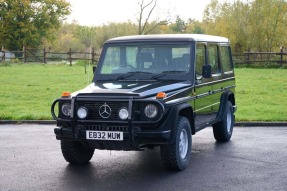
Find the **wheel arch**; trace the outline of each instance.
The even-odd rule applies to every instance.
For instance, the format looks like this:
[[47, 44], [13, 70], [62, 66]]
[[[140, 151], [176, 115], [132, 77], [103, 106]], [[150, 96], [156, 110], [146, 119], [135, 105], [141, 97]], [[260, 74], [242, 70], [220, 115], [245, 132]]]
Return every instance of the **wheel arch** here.
[[177, 117], [179, 116], [183, 116], [187, 118], [189, 121], [191, 129], [192, 134], [195, 134], [194, 120], [194, 116], [193, 109], [189, 104], [188, 107], [184, 107], [179, 110]]
[[191, 133], [194, 134], [195, 134], [194, 117], [193, 109], [191, 105], [187, 103], [184, 103], [173, 107], [171, 112], [171, 116], [172, 116], [169, 121], [172, 123], [170, 123], [171, 127], [171, 138], [170, 142], [173, 142], [175, 139], [174, 133], [176, 131], [174, 130], [177, 125], [178, 118], [179, 116], [183, 116], [187, 118], [189, 121], [191, 129]]
[[217, 115], [217, 120], [220, 120], [218, 121], [222, 120], [222, 117], [225, 111], [225, 106], [228, 101], [230, 101], [234, 107], [236, 105], [235, 98], [235, 96], [233, 92], [229, 90], [225, 91], [224, 93], [222, 93], [220, 101], [220, 105], [218, 114]]

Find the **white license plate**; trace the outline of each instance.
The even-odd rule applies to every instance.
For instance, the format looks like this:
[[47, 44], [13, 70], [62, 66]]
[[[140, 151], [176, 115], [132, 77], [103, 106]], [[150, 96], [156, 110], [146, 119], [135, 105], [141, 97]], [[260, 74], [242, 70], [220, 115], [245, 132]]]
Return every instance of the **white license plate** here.
[[104, 131], [86, 131], [86, 139], [99, 140], [107, 140], [122, 141], [123, 139], [123, 132]]

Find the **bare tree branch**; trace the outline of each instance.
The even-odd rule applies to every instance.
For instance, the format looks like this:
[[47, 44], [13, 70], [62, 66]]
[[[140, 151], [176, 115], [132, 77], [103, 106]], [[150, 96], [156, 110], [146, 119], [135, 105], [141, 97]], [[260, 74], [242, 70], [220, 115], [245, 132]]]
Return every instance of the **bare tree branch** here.
[[[147, 26], [151, 17], [151, 16], [155, 9], [157, 5], [157, 0], [152, 0], [145, 4], [145, 0], [140, 0], [142, 1], [138, 3], [140, 7], [138, 23], [138, 33], [139, 35], [146, 34], [150, 32], [154, 29], [160, 25], [166, 24], [167, 22], [167, 20], [161, 21], [157, 21], [155, 25], [151, 26], [151, 28], [147, 30]], [[146, 10], [149, 9], [148, 13], [146, 18], [144, 20], [144, 12], [148, 11]], [[151, 7], [150, 9], [148, 8]]]
[[[145, 22], [142, 28], [142, 31], [140, 31], [141, 33], [139, 34], [143, 34], [149, 19], [156, 6], [157, 2], [157, 0], [155, 0], [154, 4], [150, 11], [149, 12], [149, 13], [146, 19], [145, 18]], [[151, 2], [152, 4], [154, 0], [153, 0], [148, 4], [146, 6], [147, 8], [150, 4], [151, 6]]]
[[155, 25], [153, 26], [144, 33], [144, 34], [148, 34], [149, 33], [156, 28], [161, 25], [165, 25], [169, 22], [167, 21], [161, 21], [159, 22]]

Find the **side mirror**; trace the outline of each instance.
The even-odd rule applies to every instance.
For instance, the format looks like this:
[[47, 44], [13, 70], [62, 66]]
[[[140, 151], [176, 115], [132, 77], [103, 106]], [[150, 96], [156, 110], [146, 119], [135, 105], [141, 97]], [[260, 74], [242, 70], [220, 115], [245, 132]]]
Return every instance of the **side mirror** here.
[[93, 67], [92, 70], [93, 68], [93, 73], [95, 73], [97, 66], [93, 66]]
[[202, 76], [205, 78], [211, 78], [212, 74], [211, 76], [211, 65], [204, 65], [202, 69]]

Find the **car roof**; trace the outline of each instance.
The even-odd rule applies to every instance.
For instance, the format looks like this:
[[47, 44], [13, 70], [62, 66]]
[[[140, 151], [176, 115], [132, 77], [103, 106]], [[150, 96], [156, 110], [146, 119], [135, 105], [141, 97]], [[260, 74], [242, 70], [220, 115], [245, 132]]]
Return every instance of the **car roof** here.
[[202, 34], [155, 34], [151, 35], [139, 35], [125, 36], [113, 38], [107, 41], [106, 42], [106, 43], [121, 42], [130, 42], [149, 41], [186, 41], [205, 42], [214, 42], [225, 43], [229, 43], [229, 41], [227, 38], [219, 36], [208, 35]]

